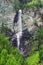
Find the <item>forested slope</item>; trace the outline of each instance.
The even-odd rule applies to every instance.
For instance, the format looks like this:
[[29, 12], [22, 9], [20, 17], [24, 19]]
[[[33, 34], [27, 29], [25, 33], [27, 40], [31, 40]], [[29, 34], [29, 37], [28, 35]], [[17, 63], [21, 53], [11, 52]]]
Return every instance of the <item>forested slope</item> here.
[[[43, 0], [2, 0], [4, 1], [0, 0], [0, 65], [43, 65]], [[31, 28], [30, 34], [32, 35], [27, 41], [24, 37], [25, 41], [25, 44], [26, 48], [29, 48], [28, 53], [26, 57], [22, 55], [20, 51], [18, 50], [17, 45], [16, 47], [14, 43], [17, 42], [16, 39], [17, 38], [14, 38], [14, 42], [12, 43], [10, 40], [12, 36], [12, 34], [14, 34], [16, 30], [16, 26], [15, 29], [15, 30], [14, 32], [13, 25], [13, 20], [16, 13], [16, 10], [17, 12], [20, 8], [23, 12], [22, 19], [23, 17], [23, 30], [28, 28], [29, 31]], [[32, 20], [28, 17], [30, 16], [32, 19]]]

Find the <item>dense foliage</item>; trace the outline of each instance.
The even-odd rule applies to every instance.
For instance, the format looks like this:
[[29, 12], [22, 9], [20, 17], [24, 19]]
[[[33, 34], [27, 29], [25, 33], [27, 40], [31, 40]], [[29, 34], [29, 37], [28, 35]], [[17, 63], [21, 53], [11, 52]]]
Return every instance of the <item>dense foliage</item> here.
[[27, 8], [32, 7], [38, 7], [41, 6], [39, 7], [43, 6], [43, 0], [14, 0], [14, 8], [15, 10]]
[[[29, 56], [25, 57], [21, 54], [20, 53], [20, 52], [17, 47], [13, 46], [12, 45], [9, 41], [9, 37], [4, 36], [7, 34], [4, 35], [4, 33], [5, 31], [6, 33], [7, 27], [4, 27], [3, 24], [2, 25], [1, 30], [2, 28], [1, 33], [3, 33], [3, 34], [0, 34], [0, 65], [43, 65], [43, 28], [41, 27], [38, 28], [38, 30], [37, 35], [35, 39], [34, 40], [32, 36], [27, 42], [30, 43], [31, 47], [30, 52], [28, 50], [28, 55]], [[40, 7], [38, 6], [42, 7], [43, 5], [43, 0], [14, 0], [13, 6], [15, 10], [27, 8], [36, 7]], [[38, 27], [37, 23], [34, 24]], [[43, 13], [42, 16], [43, 18]]]
[[39, 48], [40, 58], [40, 62], [43, 62], [43, 28], [40, 28], [38, 32], [38, 36], [39, 44]]
[[37, 6], [35, 7], [43, 6], [42, 1], [43, 3], [43, 1], [39, 0], [32, 0], [32, 1], [27, 3], [26, 6], [27, 7], [32, 7]]
[[[13, 64], [13, 65], [22, 65], [22, 64], [24, 60], [23, 60], [24, 59], [21, 54], [19, 54], [19, 52], [17, 48], [14, 47], [13, 48], [9, 41], [8, 41], [8, 38], [5, 35], [2, 34], [0, 34], [0, 65], [12, 65]], [[22, 60], [21, 60], [22, 59]]]
[[[34, 46], [35, 43], [34, 43], [34, 40], [31, 38], [30, 41], [33, 42], [32, 44], [33, 44], [33, 48], [32, 49], [35, 49], [35, 50], [32, 50], [30, 51], [30, 55], [28, 57], [24, 57], [21, 55], [18, 49], [16, 47], [12, 46], [12, 44], [9, 42], [9, 40], [8, 40], [9, 38], [5, 36], [4, 34], [0, 34], [0, 65], [12, 65], [13, 64], [13, 65], [40, 65], [40, 64], [43, 65], [43, 28], [39, 28], [39, 30], [38, 30], [38, 43], [39, 45], [38, 45], [38, 49]], [[37, 49], [37, 50], [36, 49]], [[35, 50], [36, 50], [36, 51]]]
[[27, 65], [37, 65], [38, 64], [40, 59], [39, 58], [39, 52], [37, 52], [35, 53], [26, 59]]

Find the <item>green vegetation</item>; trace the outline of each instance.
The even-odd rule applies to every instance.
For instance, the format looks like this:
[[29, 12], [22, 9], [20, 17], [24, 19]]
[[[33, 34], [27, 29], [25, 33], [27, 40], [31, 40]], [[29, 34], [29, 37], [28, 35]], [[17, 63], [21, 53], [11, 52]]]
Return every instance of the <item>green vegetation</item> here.
[[[23, 61], [24, 58], [23, 57], [19, 52], [17, 48], [12, 46], [9, 41], [8, 39], [10, 39], [3, 34], [0, 34], [0, 65], [13, 65], [11, 64], [16, 65], [22, 65], [22, 64], [24, 60]], [[22, 59], [22, 60], [21, 61], [21, 59]]]
[[28, 7], [32, 7], [37, 6], [35, 7], [43, 6], [43, 1], [41, 0], [33, 0], [25, 5]]
[[4, 34], [0, 34], [0, 52], [1, 52], [3, 48], [4, 50], [4, 48], [8, 50], [9, 50], [10, 46], [11, 46], [9, 41], [7, 40], [10, 38], [5, 37], [5, 35]]
[[26, 59], [27, 65], [38, 65], [40, 59], [39, 58], [39, 52], [37, 52], [35, 53]]
[[33, 7], [38, 7], [43, 6], [43, 0], [14, 0], [14, 9], [19, 10], [17, 9], [21, 9]]
[[13, 6], [14, 10], [16, 10], [20, 9], [19, 5], [20, 7], [20, 3], [19, 0], [14, 0], [14, 5]]
[[[5, 49], [3, 49], [0, 55], [1, 56], [0, 59], [0, 65], [13, 65], [11, 64], [16, 65], [21, 65], [23, 62], [23, 58], [21, 57], [22, 56], [18, 57], [18, 60], [16, 56], [12, 54], [8, 54], [8, 51]], [[21, 59], [22, 59], [22, 60], [21, 61]]]
[[[13, 64], [13, 65], [40, 65], [40, 64], [43, 65], [43, 40], [42, 39], [43, 39], [43, 28], [39, 28], [39, 31], [38, 31], [38, 41], [40, 42], [38, 43], [39, 45], [38, 45], [38, 50], [36, 50], [37, 48], [35, 48], [35, 46], [34, 46], [34, 40], [30, 39], [31, 42], [33, 42], [32, 44], [33, 44], [33, 48], [32, 49], [35, 48], [35, 50], [32, 51], [30, 51], [31, 53], [29, 54], [29, 56], [25, 58], [25, 57], [22, 56], [19, 51], [16, 47], [12, 46], [12, 44], [10, 44], [9, 40], [8, 40], [10, 38], [6, 37], [4, 34], [0, 34], [0, 65], [12, 65]], [[36, 51], [35, 50], [36, 50]]]
[[[35, 23], [33, 24], [39, 28], [38, 29], [38, 30], [36, 38], [31, 37], [27, 42], [30, 44], [31, 48], [28, 52], [28, 56], [26, 57], [25, 57], [21, 54], [20, 53], [20, 52], [17, 47], [13, 46], [9, 41], [9, 37], [4, 36], [7, 34], [4, 35], [4, 31], [5, 33], [7, 29], [7, 25], [4, 26], [3, 22], [2, 24], [1, 30], [0, 28], [2, 34], [0, 34], [0, 65], [43, 65], [43, 28], [41, 27], [39, 27], [38, 26], [37, 23]], [[27, 8], [38, 7], [40, 6], [41, 8], [43, 5], [43, 0], [14, 0], [13, 6], [15, 11], [16, 10], [17, 12], [18, 9], [22, 9], [26, 8], [29, 9]], [[41, 18], [43, 18], [43, 14], [41, 14]], [[5, 20], [3, 20], [4, 23]], [[4, 11], [3, 10], [3, 12], [4, 12]], [[5, 14], [4, 13], [4, 15], [5, 15]], [[26, 20], [26, 22], [27, 22], [27, 21]], [[9, 34], [10, 34], [10, 33], [9, 32]]]
[[38, 35], [39, 45], [38, 49], [39, 48], [40, 60], [40, 62], [43, 62], [43, 28], [40, 28], [38, 32]]

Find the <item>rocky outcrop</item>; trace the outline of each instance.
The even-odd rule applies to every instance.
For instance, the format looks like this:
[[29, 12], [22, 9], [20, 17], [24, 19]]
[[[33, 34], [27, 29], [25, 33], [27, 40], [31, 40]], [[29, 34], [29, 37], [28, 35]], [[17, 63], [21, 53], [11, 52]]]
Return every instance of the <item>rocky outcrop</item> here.
[[[22, 30], [23, 34], [22, 32], [23, 35], [20, 41], [21, 41], [22, 45], [21, 43], [20, 48], [21, 53], [25, 56], [28, 55], [28, 51], [30, 51], [30, 47], [29, 38], [31, 37], [35, 39], [37, 35], [38, 27], [43, 26], [43, 21], [41, 17], [41, 15], [43, 12], [43, 8], [39, 8], [39, 11], [37, 8], [33, 9], [29, 8], [31, 9], [27, 9], [29, 10], [23, 13], [25, 14], [22, 14], [22, 26], [23, 32]], [[8, 0], [3, 0], [3, 3], [2, 0], [0, 0], [1, 5], [0, 6], [0, 28], [3, 22], [5, 27], [6, 25], [8, 29], [5, 31], [5, 35], [10, 37], [10, 39], [9, 39], [13, 46], [17, 46], [17, 38], [15, 32], [16, 34], [18, 29], [17, 24], [14, 26], [13, 22], [15, 15], [15, 11], [14, 13], [13, 8], [11, 4], [12, 3], [8, 3]], [[38, 26], [35, 25], [36, 22]], [[11, 0], [9, 0], [9, 1], [10, 1]], [[4, 1], [5, 1], [5, 2], [4, 3]], [[7, 2], [6, 3], [6, 1], [7, 1]], [[1, 32], [2, 32], [2, 31], [1, 30]], [[23, 43], [24, 43], [24, 44], [23, 45]]]

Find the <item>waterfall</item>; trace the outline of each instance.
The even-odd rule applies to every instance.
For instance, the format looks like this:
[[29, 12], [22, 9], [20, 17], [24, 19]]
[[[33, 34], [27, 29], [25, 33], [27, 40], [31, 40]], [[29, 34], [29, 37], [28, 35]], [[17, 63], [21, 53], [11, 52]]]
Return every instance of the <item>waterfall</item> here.
[[22, 19], [21, 18], [22, 14], [22, 10], [19, 10], [18, 13], [19, 14], [18, 17], [18, 33], [16, 34], [17, 38], [17, 43], [18, 49], [20, 44], [20, 39], [22, 35]]

